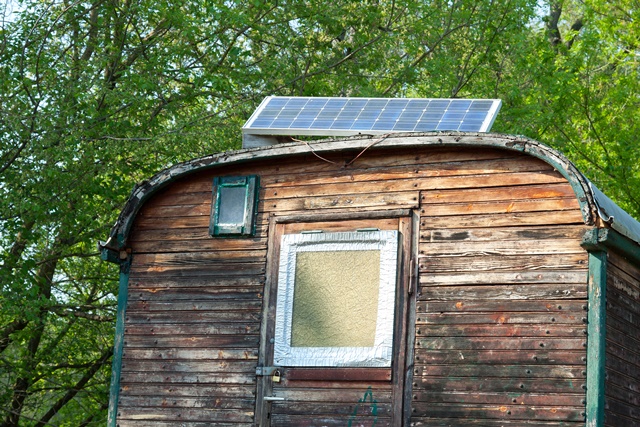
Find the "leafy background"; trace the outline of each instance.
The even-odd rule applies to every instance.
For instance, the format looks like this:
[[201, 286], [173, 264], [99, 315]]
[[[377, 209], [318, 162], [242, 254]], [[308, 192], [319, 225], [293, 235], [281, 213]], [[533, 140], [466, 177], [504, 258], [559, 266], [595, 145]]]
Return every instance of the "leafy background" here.
[[84, 426], [105, 424], [118, 276], [112, 265], [98, 261], [96, 242], [105, 238], [135, 183], [176, 162], [240, 147], [240, 127], [265, 95], [501, 98], [504, 105], [492, 130], [531, 137], [563, 151], [600, 188], [634, 216], [640, 216], [639, 80], [640, 5], [635, 0], [504, 0], [366, 0], [360, 1], [278, 0], [202, 0], [198, 2], [158, 0], [108, 0], [76, 1], [5, 0], [0, 16], [0, 426]]

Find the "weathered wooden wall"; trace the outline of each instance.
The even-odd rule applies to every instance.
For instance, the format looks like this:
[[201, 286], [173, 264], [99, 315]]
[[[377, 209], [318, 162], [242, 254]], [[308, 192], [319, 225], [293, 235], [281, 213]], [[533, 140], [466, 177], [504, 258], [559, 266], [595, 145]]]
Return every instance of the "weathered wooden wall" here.
[[638, 333], [640, 326], [640, 268], [614, 253], [609, 253], [607, 276], [607, 298], [606, 325], [607, 331], [605, 369], [606, 373], [605, 386], [605, 426], [640, 426], [640, 337]]
[[[412, 318], [416, 321], [415, 360], [412, 387], [412, 425], [578, 425], [583, 422], [585, 373], [586, 253], [578, 246], [584, 227], [575, 196], [564, 178], [542, 161], [507, 151], [427, 148], [398, 151], [370, 149], [351, 165], [344, 167], [358, 152], [324, 156], [333, 164], [311, 155], [202, 172], [178, 181], [144, 205], [135, 223], [130, 241], [133, 251], [127, 312], [118, 422], [119, 426], [205, 425], [248, 425], [253, 421], [259, 334], [266, 263], [269, 215], [403, 209], [417, 209], [420, 215], [420, 294]], [[354, 414], [379, 426], [389, 424], [391, 383], [364, 381], [290, 381], [285, 377], [287, 404], [276, 404], [272, 425], [346, 425]], [[212, 239], [208, 235], [212, 180], [213, 176], [259, 174], [261, 186], [257, 237], [248, 239]], [[375, 401], [375, 415], [366, 403], [368, 397]]]
[[539, 162], [528, 160], [488, 164], [493, 175], [465, 177], [465, 167], [452, 169], [449, 180], [421, 193], [420, 270], [421, 292], [418, 296], [414, 388], [413, 425], [575, 425], [584, 425], [584, 403], [587, 289], [587, 256], [579, 245], [584, 227], [572, 189], [551, 170], [530, 170]]

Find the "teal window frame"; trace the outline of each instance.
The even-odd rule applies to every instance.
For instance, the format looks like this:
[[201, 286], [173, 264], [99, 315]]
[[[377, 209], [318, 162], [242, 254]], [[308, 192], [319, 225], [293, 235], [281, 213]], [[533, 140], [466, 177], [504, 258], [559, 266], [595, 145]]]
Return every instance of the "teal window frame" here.
[[[234, 237], [251, 236], [255, 235], [259, 185], [259, 177], [255, 175], [247, 176], [233, 176], [217, 177], [213, 179], [212, 206], [210, 220], [209, 234], [214, 237]], [[225, 221], [226, 214], [222, 210], [229, 209], [239, 209], [238, 202], [244, 201], [244, 207], [242, 212], [232, 212], [232, 216], [237, 217], [237, 220], [231, 221]], [[233, 193], [237, 200], [231, 200], [230, 195]], [[240, 196], [240, 200], [237, 199], [238, 193], [237, 189], [241, 191]]]

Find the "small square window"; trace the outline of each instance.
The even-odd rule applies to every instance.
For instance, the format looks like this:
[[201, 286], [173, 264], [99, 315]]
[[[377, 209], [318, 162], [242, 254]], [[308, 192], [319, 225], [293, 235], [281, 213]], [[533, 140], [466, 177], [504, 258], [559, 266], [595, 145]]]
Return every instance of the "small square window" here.
[[366, 231], [308, 234], [296, 234], [284, 235], [282, 240], [278, 281], [274, 351], [274, 364], [281, 366], [336, 366], [391, 367], [397, 263], [398, 231]]
[[218, 177], [214, 179], [211, 217], [210, 222], [210, 236], [247, 236], [255, 234], [255, 219], [257, 210], [258, 194], [258, 176], [243, 176], [241, 177]]

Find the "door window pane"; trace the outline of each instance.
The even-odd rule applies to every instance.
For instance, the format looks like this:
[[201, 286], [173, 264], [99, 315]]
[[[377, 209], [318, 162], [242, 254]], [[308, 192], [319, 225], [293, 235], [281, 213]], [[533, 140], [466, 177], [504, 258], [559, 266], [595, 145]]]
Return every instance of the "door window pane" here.
[[326, 252], [301, 252], [297, 254], [296, 264], [291, 339], [291, 347], [372, 347], [375, 342], [375, 336], [378, 306], [378, 294], [380, 282], [380, 251], [328, 251]]

